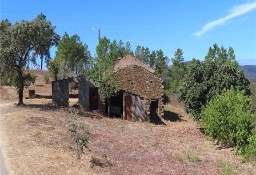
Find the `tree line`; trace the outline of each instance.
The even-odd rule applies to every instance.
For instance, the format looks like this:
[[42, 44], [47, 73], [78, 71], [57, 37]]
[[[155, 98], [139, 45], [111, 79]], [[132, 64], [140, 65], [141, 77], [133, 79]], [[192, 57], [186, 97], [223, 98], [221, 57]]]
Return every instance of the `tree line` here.
[[142, 46], [138, 45], [134, 51], [132, 50], [130, 42], [128, 40], [125, 44], [122, 40], [117, 41], [116, 39], [112, 41], [105, 36], [99, 39], [99, 43], [96, 47], [96, 56], [92, 57], [89, 50], [87, 45], [82, 43], [78, 35], [69, 36], [66, 32], [61, 38], [57, 47], [56, 55], [54, 59], [50, 60], [48, 68], [54, 80], [66, 78], [72, 73], [82, 76], [88, 76], [94, 80], [99, 81], [103, 80], [103, 73], [112, 68], [116, 62], [118, 58], [123, 58], [128, 55], [133, 55], [137, 59], [141, 61], [145, 64], [151, 67], [155, 70], [157, 75], [162, 79], [166, 89], [169, 92], [176, 92], [178, 85], [179, 81], [185, 72], [185, 66], [184, 62], [183, 53], [181, 49], [177, 49], [172, 59], [173, 65], [169, 67], [169, 58], [163, 54], [165, 53], [161, 49], [152, 51], [147, 47]]

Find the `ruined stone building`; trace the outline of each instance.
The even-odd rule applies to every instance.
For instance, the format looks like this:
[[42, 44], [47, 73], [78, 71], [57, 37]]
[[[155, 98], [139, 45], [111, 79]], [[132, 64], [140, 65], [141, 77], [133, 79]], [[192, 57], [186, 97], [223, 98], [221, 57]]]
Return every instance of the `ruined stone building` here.
[[109, 106], [110, 113], [114, 115], [121, 116], [125, 119], [130, 120], [139, 120], [143, 121], [148, 120], [154, 120], [158, 117], [163, 115], [162, 112], [162, 97], [164, 93], [162, 82], [162, 80], [155, 75], [155, 72], [152, 68], [130, 55], [126, 57], [118, 60], [114, 68], [115, 72], [114, 78], [117, 82], [120, 89], [118, 95], [110, 98], [110, 102]]
[[[159, 116], [163, 116], [163, 107], [162, 98], [164, 94], [164, 88], [163, 90], [162, 80], [155, 75], [155, 72], [152, 68], [130, 55], [118, 60], [114, 67], [114, 73], [113, 77], [116, 81], [119, 89], [118, 93], [108, 99], [104, 99], [104, 97], [100, 97], [98, 92], [98, 88], [93, 81], [85, 78], [78, 78], [79, 94], [79, 103], [80, 107], [86, 110], [98, 110], [102, 113], [108, 114], [112, 116], [120, 117], [127, 120], [144, 121], [154, 121], [159, 120]], [[68, 88], [64, 87], [69, 83], [65, 80], [62, 82], [57, 81], [53, 83], [53, 100], [58, 103], [62, 103], [66, 104], [68, 100]]]

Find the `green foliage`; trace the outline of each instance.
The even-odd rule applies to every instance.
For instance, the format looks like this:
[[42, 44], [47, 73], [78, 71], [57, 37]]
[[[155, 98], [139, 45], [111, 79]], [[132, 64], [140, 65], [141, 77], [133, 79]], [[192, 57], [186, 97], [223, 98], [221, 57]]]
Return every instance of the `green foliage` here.
[[71, 72], [67, 65], [65, 60], [60, 60], [62, 59], [55, 58], [55, 59], [50, 61], [48, 67], [50, 77], [54, 79], [52, 80], [61, 80], [69, 77], [67, 76], [72, 73]]
[[122, 58], [129, 54], [133, 54], [130, 48], [130, 44], [128, 41], [124, 47], [124, 44], [121, 39], [118, 44], [115, 39], [112, 43], [108, 38], [104, 37], [99, 40], [99, 43], [96, 48], [97, 56], [94, 61], [94, 66], [91, 70], [87, 72], [87, 76], [95, 81], [100, 83], [99, 90], [100, 94], [107, 98], [116, 93], [118, 89], [118, 84], [115, 80], [113, 74], [114, 76], [114, 65], [116, 62], [118, 58]]
[[[12, 25], [8, 20], [2, 20], [0, 24], [0, 62], [1, 72], [7, 72], [14, 71], [18, 74], [10, 74], [13, 76], [17, 76], [18, 79], [15, 84], [19, 91], [19, 104], [23, 104], [23, 96], [24, 84], [27, 78], [24, 73], [24, 69], [26, 65], [29, 60], [35, 63], [35, 59], [37, 55], [43, 58], [43, 57], [50, 58], [50, 52], [49, 54], [50, 47], [57, 44], [59, 39], [59, 35], [55, 33], [55, 27], [51, 23], [51, 22], [46, 20], [46, 18], [43, 14], [39, 14], [36, 18], [30, 21], [23, 20]], [[32, 77], [31, 77], [33, 82], [33, 75]], [[12, 77], [9, 78], [13, 79]]]
[[155, 69], [156, 59], [157, 61], [156, 55], [156, 51], [152, 51], [150, 54], [149, 59], [149, 64], [151, 68]]
[[150, 51], [148, 47], [144, 48], [146, 47], [138, 45], [135, 50], [135, 57], [141, 61], [145, 64], [149, 64], [150, 60]]
[[256, 112], [256, 80], [250, 80], [250, 87], [252, 94], [253, 98], [252, 107], [253, 111]]
[[52, 79], [54, 80], [58, 80], [59, 68], [59, 64], [60, 64], [58, 60], [56, 59], [52, 60], [49, 61], [48, 69], [50, 77], [54, 78]]
[[27, 76], [26, 80], [30, 82], [34, 85], [35, 81], [37, 76], [36, 75], [32, 73], [33, 74], [28, 73], [30, 74], [27, 74]]
[[[23, 80], [22, 80], [24, 85], [27, 86], [31, 85], [31, 82], [34, 86], [35, 81], [37, 76], [34, 74], [28, 73], [23, 75]], [[21, 86], [21, 81], [19, 77], [19, 74], [15, 72], [12, 77], [11, 81], [11, 85], [17, 87]]]
[[115, 39], [112, 43], [109, 38], [108, 40], [106, 37], [104, 37], [99, 40], [99, 43], [96, 48], [97, 58], [96, 56], [95, 63], [98, 64], [103, 64], [101, 63], [107, 61], [106, 65], [112, 64], [112, 66], [114, 65], [118, 58], [122, 58], [130, 54], [133, 55], [133, 51], [132, 53], [130, 46], [131, 47], [129, 42], [126, 42], [125, 46], [122, 40], [120, 40], [117, 44], [117, 42]]
[[6, 72], [5, 74], [4, 72], [0, 74], [1, 76], [1, 84], [0, 85], [10, 85], [10, 77]]
[[162, 79], [163, 81], [164, 86], [167, 87], [167, 82], [169, 77], [168, 76], [168, 57], [164, 56], [164, 52], [160, 49], [161, 50], [156, 51], [156, 66], [155, 64], [156, 75]]
[[[84, 73], [88, 66], [89, 62], [91, 58], [90, 52], [88, 50], [88, 46], [80, 41], [80, 37], [77, 35], [73, 35], [70, 37], [66, 32], [62, 37], [59, 44], [58, 45], [55, 60], [59, 60], [57, 62], [62, 64], [64, 63], [66, 64], [61, 66], [66, 67], [70, 71], [68, 72], [73, 72], [80, 75]], [[61, 68], [55, 65], [51, 65], [56, 71], [56, 68]]]
[[168, 85], [167, 89], [168, 88], [170, 92], [177, 92], [178, 88], [179, 85], [186, 72], [186, 67], [184, 63], [183, 53], [182, 49], [178, 48], [174, 55], [174, 58], [172, 58], [172, 63], [173, 63], [171, 67], [170, 66], [169, 80]]
[[110, 69], [106, 70], [103, 74], [102, 78], [100, 82], [101, 86], [100, 85], [99, 90], [100, 94], [107, 98], [109, 98], [117, 93], [119, 89], [119, 86], [117, 81], [115, 81], [114, 76], [115, 73], [114, 73], [113, 69]]
[[247, 160], [256, 162], [256, 120], [255, 123], [255, 128], [252, 135], [251, 136], [248, 140], [249, 143], [248, 144], [245, 148], [244, 153], [244, 155]]
[[211, 101], [210, 101], [202, 111], [201, 115], [202, 117], [202, 125], [205, 129], [205, 133], [212, 138], [225, 146], [233, 146], [237, 147], [238, 152], [242, 152], [244, 148], [248, 143], [248, 140], [251, 135], [254, 128], [255, 116], [251, 113], [250, 107], [251, 97], [245, 96], [243, 91], [237, 91], [233, 89], [228, 90], [222, 94], [217, 96]]
[[208, 53], [206, 56], [205, 61], [200, 62], [199, 60], [193, 59], [191, 63], [187, 67], [187, 72], [184, 77], [180, 85], [179, 91], [180, 93], [179, 99], [185, 103], [185, 110], [193, 115], [195, 120], [200, 120], [200, 114], [203, 106], [204, 106], [215, 96], [220, 93], [224, 90], [233, 87], [238, 90], [244, 91], [247, 96], [251, 94], [249, 87], [250, 82], [245, 76], [242, 70], [239, 68], [237, 63], [234, 58], [234, 50], [230, 47], [228, 51], [222, 47], [220, 48], [215, 44], [212, 49], [211, 46]]
[[45, 74], [43, 78], [45, 83], [45, 84], [49, 84], [50, 81], [49, 76], [48, 74]]
[[73, 111], [71, 111], [69, 121], [69, 131], [71, 134], [72, 139], [76, 142], [77, 149], [77, 153], [78, 159], [80, 159], [82, 155], [84, 148], [88, 148], [88, 134], [89, 136], [88, 126], [87, 126], [82, 123], [78, 123], [77, 118], [77, 114]]

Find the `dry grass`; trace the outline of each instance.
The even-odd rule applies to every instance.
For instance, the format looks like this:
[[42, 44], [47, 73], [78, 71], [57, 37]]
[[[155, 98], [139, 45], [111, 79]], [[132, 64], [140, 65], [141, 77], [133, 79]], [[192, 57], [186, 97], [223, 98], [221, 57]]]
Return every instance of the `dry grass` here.
[[[7, 155], [11, 174], [74, 174], [156, 174], [243, 174], [256, 174], [256, 168], [249, 163], [241, 163], [242, 159], [229, 149], [222, 149], [220, 150], [199, 131], [198, 127], [184, 111], [175, 101], [170, 105], [165, 106], [165, 110], [170, 112], [165, 121], [166, 125], [156, 125], [145, 122], [131, 122], [118, 119], [112, 119], [104, 117], [99, 114], [87, 112], [79, 112], [78, 121], [89, 126], [89, 149], [86, 149], [80, 161], [77, 159], [76, 146], [70, 136], [68, 118], [69, 113], [67, 109], [63, 108], [56, 108], [52, 106], [50, 99], [25, 99], [24, 102], [28, 105], [21, 107], [16, 107], [11, 103], [0, 106], [1, 112], [1, 129], [4, 133], [5, 137]], [[0, 89], [2, 93], [11, 93], [12, 89]], [[173, 123], [172, 117], [181, 119]], [[7, 99], [0, 104], [4, 104], [9, 100]], [[2, 129], [3, 125], [7, 129]]]

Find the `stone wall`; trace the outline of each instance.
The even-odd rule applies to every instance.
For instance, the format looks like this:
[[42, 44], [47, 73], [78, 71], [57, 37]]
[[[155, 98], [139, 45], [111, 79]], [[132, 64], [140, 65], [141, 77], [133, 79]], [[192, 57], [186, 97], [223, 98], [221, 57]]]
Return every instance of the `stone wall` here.
[[80, 107], [84, 109], [90, 111], [88, 110], [92, 110], [90, 108], [89, 91], [90, 87], [95, 87], [95, 85], [91, 80], [84, 78], [78, 78], [79, 90], [79, 103]]
[[[136, 65], [131, 65], [129, 66], [119, 70], [115, 73], [115, 80], [118, 82], [119, 88], [131, 94], [135, 94], [140, 97], [144, 97], [144, 105], [145, 105], [144, 109], [145, 114], [144, 118], [145, 120], [149, 118], [149, 114], [146, 113], [150, 113], [150, 106], [151, 100], [157, 100], [158, 102], [158, 114], [160, 117], [163, 116], [163, 101], [162, 103], [164, 92], [164, 87], [162, 84], [162, 80], [155, 75], [154, 73], [150, 72], [143, 68]], [[149, 102], [145, 101], [146, 99], [150, 101]]]
[[52, 83], [52, 99], [53, 103], [59, 106], [64, 106], [68, 107], [69, 105], [69, 81], [66, 79], [62, 80], [60, 80], [54, 81]]

